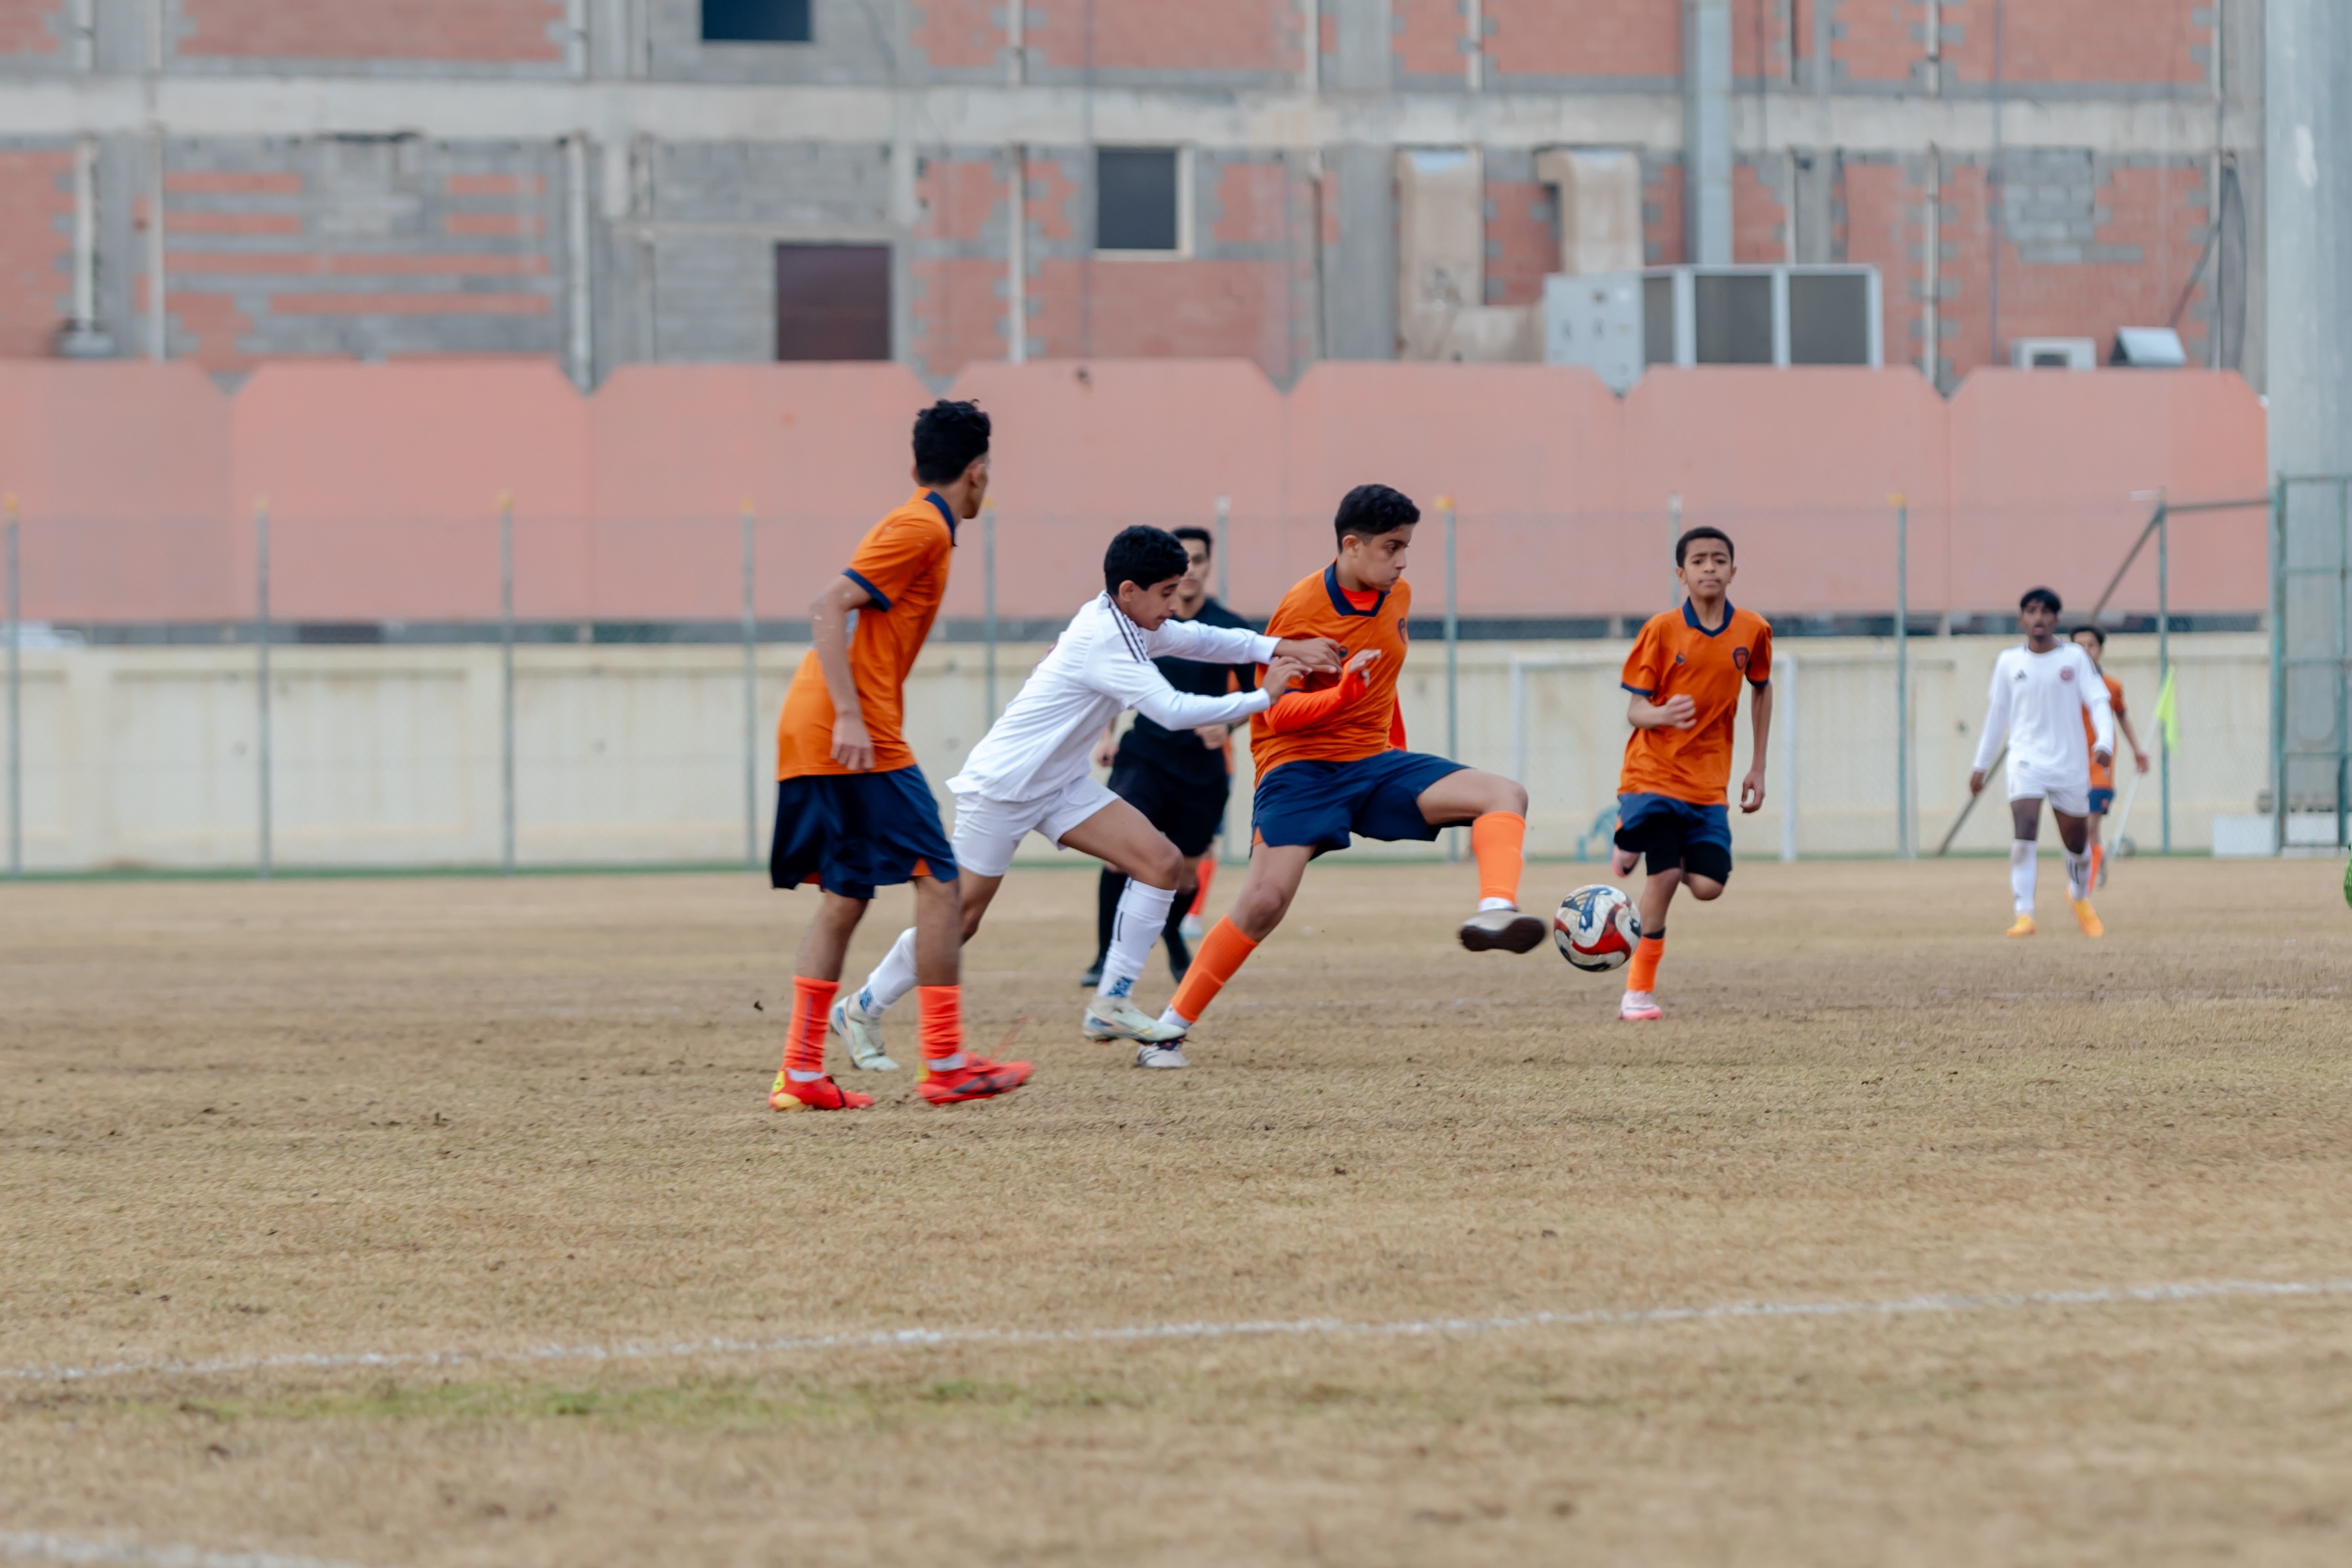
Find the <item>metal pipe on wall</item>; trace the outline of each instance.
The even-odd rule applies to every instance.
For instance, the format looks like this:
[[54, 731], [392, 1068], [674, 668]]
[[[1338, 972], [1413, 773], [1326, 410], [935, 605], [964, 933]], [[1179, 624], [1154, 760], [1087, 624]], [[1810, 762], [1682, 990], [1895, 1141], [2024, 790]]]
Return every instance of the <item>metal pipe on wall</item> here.
[[583, 132], [566, 138], [564, 147], [566, 179], [566, 245], [568, 255], [569, 357], [572, 379], [583, 391], [592, 388], [594, 383], [587, 138]]
[[[1444, 518], [1445, 577], [1444, 632], [1446, 658], [1446, 757], [1460, 761], [1457, 585], [1457, 515], [1452, 497], [1440, 497], [1438, 502]], [[1447, 830], [1447, 859], [1459, 860], [1461, 853], [1459, 828]]]
[[6, 496], [5, 504], [5, 620], [7, 631], [7, 757], [9, 809], [8, 823], [8, 875], [11, 881], [21, 879], [23, 868], [21, 731], [21, 616], [19, 571], [19, 523], [16, 496]]
[[[1027, 155], [1025, 144], [1016, 143], [1008, 150], [1011, 159], [1007, 255], [1007, 352], [1011, 363], [1026, 363], [1028, 330], [1026, 231], [1025, 211]], [[1020, 0], [1015, 0], [1013, 11], [1020, 10]]]
[[147, 318], [148, 358], [160, 361], [168, 357], [167, 288], [164, 219], [166, 142], [159, 127], [150, 131], [148, 138], [148, 182], [146, 224]]
[[757, 663], [755, 514], [751, 500], [747, 497], [740, 505], [742, 692], [744, 754], [744, 852], [746, 868], [757, 868], [757, 837], [760, 761]]
[[500, 587], [501, 784], [501, 873], [511, 876], [516, 867], [516, 719], [514, 665], [513, 560], [513, 519], [511, 496], [502, 492], [499, 498], [499, 537]]
[[1895, 510], [1895, 610], [1894, 632], [1896, 672], [1896, 796], [1897, 855], [1902, 859], [1916, 858], [1912, 771], [1912, 737], [1907, 621], [1907, 500], [1899, 494], [1893, 498]]

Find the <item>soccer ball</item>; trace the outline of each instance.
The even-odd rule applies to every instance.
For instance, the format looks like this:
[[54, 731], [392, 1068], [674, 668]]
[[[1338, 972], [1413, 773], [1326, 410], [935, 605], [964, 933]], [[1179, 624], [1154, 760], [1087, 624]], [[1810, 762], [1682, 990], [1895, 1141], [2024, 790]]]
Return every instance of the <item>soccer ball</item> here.
[[1563, 900], [1555, 915], [1553, 932], [1556, 946], [1571, 965], [1591, 972], [1605, 972], [1622, 965], [1632, 955], [1642, 935], [1639, 914], [1625, 893], [1614, 887], [1600, 884], [1578, 888]]

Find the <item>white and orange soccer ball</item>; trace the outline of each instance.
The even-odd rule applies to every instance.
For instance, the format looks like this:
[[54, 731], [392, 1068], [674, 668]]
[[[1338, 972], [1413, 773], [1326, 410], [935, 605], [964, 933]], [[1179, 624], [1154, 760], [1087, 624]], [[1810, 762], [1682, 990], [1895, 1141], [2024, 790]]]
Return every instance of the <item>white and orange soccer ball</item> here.
[[1577, 888], [1560, 902], [1553, 924], [1554, 942], [1564, 958], [1576, 968], [1597, 973], [1615, 969], [1628, 961], [1642, 937], [1640, 917], [1631, 900], [1622, 890], [1603, 883]]

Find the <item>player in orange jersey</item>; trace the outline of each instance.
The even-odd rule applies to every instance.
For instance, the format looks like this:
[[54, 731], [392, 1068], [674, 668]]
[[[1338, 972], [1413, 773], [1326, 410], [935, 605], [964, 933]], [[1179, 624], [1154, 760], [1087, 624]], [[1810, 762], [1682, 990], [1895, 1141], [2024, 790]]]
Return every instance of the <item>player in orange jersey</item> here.
[[990, 419], [972, 403], [940, 401], [917, 417], [913, 434], [915, 494], [866, 533], [843, 573], [811, 605], [812, 645], [785, 697], [778, 729], [778, 805], [771, 867], [772, 886], [787, 889], [815, 877], [824, 897], [801, 949], [783, 1064], [772, 1089], [770, 1106], [778, 1110], [859, 1109], [873, 1098], [841, 1089], [824, 1071], [827, 1022], [852, 934], [879, 886], [914, 882], [921, 1048], [927, 1070], [917, 1093], [935, 1105], [989, 1097], [1019, 1088], [1031, 1074], [1027, 1062], [991, 1062], [963, 1048], [959, 970], [961, 906], [956, 865], [935, 800], [902, 734], [903, 685], [944, 597], [958, 523], [978, 514], [988, 486]]
[[[2105, 886], [2105, 868], [2102, 832], [2103, 818], [2112, 806], [2116, 794], [2112, 760], [2102, 763], [2095, 748], [2095, 730], [2092, 714], [2087, 709], [2084, 715], [2086, 741], [2093, 747], [2090, 769], [2088, 834], [2091, 859], [2090, 883], [2094, 889]], [[2088, 653], [2108, 692], [2116, 731], [2132, 749], [2137, 772], [2145, 776], [2150, 770], [2150, 758], [2139, 743], [2127, 717], [2121, 683], [2104, 670], [2105, 631], [2095, 625], [2084, 625], [2074, 631], [2072, 638]]]
[[1720, 897], [1733, 866], [1727, 798], [1739, 691], [1743, 682], [1752, 690], [1753, 762], [1740, 786], [1742, 813], [1754, 813], [1763, 805], [1770, 701], [1771, 631], [1762, 616], [1732, 606], [1727, 594], [1736, 572], [1732, 542], [1720, 530], [1702, 525], [1685, 531], [1675, 545], [1676, 570], [1688, 595], [1681, 610], [1658, 615], [1645, 625], [1624, 665], [1622, 683], [1631, 694], [1627, 716], [1633, 726], [1622, 767], [1614, 871], [1627, 877], [1645, 852], [1650, 872], [1638, 903], [1643, 932], [1620, 1003], [1621, 1020], [1656, 1020], [1662, 1016], [1654, 996], [1655, 973], [1664, 951], [1667, 909], [1678, 886], [1704, 902]]
[[[1384, 485], [1364, 485], [1348, 492], [1336, 515], [1337, 559], [1291, 589], [1267, 625], [1270, 637], [1336, 639], [1349, 654], [1340, 673], [1313, 675], [1252, 720], [1251, 754], [1256, 773], [1252, 860], [1233, 912], [1209, 931], [1161, 1023], [1189, 1029], [1248, 956], [1282, 920], [1313, 857], [1350, 845], [1352, 834], [1390, 841], [1434, 839], [1444, 826], [1469, 823], [1480, 882], [1479, 907], [1459, 930], [1463, 944], [1473, 951], [1528, 952], [1544, 940], [1548, 922], [1517, 909], [1525, 831], [1526, 790], [1510, 780], [1438, 757], [1408, 752], [1396, 692], [1404, 658], [1411, 591], [1402, 575], [1419, 510], [1408, 498]], [[1180, 1041], [1144, 1047], [1173, 1055], [1174, 1060], [1138, 1059], [1144, 1066], [1184, 1066]]]

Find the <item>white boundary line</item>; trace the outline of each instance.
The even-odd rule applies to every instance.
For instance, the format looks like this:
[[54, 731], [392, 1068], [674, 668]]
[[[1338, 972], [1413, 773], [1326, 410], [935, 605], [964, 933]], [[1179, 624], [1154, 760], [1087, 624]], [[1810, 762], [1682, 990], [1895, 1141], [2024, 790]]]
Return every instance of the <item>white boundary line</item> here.
[[667, 1343], [637, 1342], [611, 1346], [555, 1344], [506, 1349], [399, 1352], [299, 1352], [194, 1360], [162, 1358], [0, 1370], [0, 1382], [73, 1382], [144, 1374], [205, 1375], [283, 1369], [330, 1370], [562, 1363], [595, 1363], [775, 1355], [820, 1351], [1110, 1343], [1286, 1336], [1430, 1337], [1496, 1333], [1546, 1327], [1643, 1326], [1754, 1319], [1877, 1317], [2123, 1304], [2157, 1304], [2242, 1299], [2352, 1297], [2352, 1278], [2301, 1281], [2219, 1280], [2018, 1293], [1933, 1294], [1884, 1300], [1747, 1301], [1714, 1305], [1589, 1310], [1380, 1322], [1354, 1322], [1335, 1319], [1174, 1323], [1067, 1330], [903, 1330], [754, 1340], [719, 1339]]
[[135, 1542], [60, 1536], [40, 1532], [0, 1531], [0, 1555], [67, 1563], [131, 1565], [135, 1568], [354, 1568], [347, 1563], [263, 1552], [218, 1552], [183, 1545], [148, 1546]]

